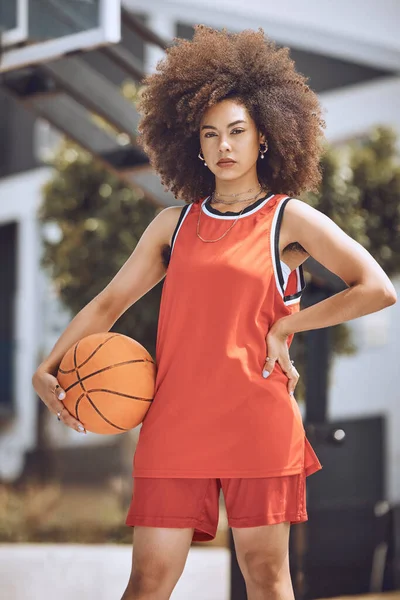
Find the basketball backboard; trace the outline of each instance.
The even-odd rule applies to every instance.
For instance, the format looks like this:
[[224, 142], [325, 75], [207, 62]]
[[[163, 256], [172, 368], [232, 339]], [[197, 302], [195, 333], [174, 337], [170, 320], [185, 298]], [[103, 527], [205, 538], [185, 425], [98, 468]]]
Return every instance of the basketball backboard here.
[[121, 38], [121, 0], [0, 0], [0, 27], [2, 51], [0, 61], [0, 72], [15, 70], [25, 66], [46, 62], [78, 51], [94, 49], [101, 46], [119, 42]]

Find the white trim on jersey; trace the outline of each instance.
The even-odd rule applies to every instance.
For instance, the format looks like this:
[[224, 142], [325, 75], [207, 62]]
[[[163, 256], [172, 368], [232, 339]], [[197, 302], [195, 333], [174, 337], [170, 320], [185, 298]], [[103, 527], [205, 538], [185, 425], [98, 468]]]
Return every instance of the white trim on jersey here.
[[282, 273], [284, 280], [284, 288], [286, 288], [289, 278], [291, 271], [290, 267], [284, 262], [281, 259], [280, 264], [281, 262], [281, 267]]
[[218, 215], [208, 210], [207, 206], [205, 204], [209, 198], [208, 196], [202, 203], [201, 208], [204, 213], [212, 218], [229, 220], [245, 218], [246, 217], [253, 214], [262, 208], [269, 201], [276, 195], [271, 193], [265, 200], [250, 211], [244, 213], [238, 216], [228, 215]]

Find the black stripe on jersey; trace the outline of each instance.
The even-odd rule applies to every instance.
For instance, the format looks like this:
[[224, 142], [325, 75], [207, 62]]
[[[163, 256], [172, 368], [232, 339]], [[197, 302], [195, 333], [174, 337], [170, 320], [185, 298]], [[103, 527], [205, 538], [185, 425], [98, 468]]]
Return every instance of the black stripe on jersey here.
[[274, 247], [275, 257], [275, 261], [278, 277], [279, 282], [282, 292], [283, 297], [284, 295], [284, 279], [280, 262], [279, 243], [279, 238], [281, 225], [283, 217], [284, 208], [285, 208], [290, 199], [290, 198], [285, 199], [280, 208], [276, 224], [275, 233]]
[[165, 268], [168, 269], [171, 257], [172, 249], [177, 233], [183, 218], [187, 211], [191, 205], [187, 203], [182, 209], [172, 236], [170, 244], [164, 244], [161, 250], [161, 256], [162, 262]]
[[293, 294], [289, 296], [284, 296], [284, 302], [300, 298], [306, 286], [305, 280], [304, 278], [303, 267], [301, 264], [298, 268], [298, 272], [300, 276], [300, 290], [294, 294]]
[[164, 244], [161, 249], [161, 257], [164, 268], [167, 270], [171, 259], [172, 247], [180, 225], [183, 218], [190, 205], [188, 204], [182, 208], [182, 210], [179, 216], [178, 221], [173, 233], [170, 244]]
[[172, 250], [174, 243], [174, 242], [180, 225], [188, 209], [189, 209], [191, 205], [190, 204], [186, 204], [182, 209], [176, 226], [172, 236], [170, 246]]
[[298, 273], [300, 276], [300, 290], [293, 294], [285, 297], [285, 284], [284, 277], [282, 271], [280, 259], [279, 246], [279, 242], [280, 230], [282, 222], [284, 210], [287, 204], [291, 198], [286, 198], [283, 202], [280, 208], [276, 224], [274, 245], [275, 261], [278, 278], [281, 289], [284, 303], [285, 302], [300, 298], [305, 288], [305, 282], [302, 264], [298, 268]]

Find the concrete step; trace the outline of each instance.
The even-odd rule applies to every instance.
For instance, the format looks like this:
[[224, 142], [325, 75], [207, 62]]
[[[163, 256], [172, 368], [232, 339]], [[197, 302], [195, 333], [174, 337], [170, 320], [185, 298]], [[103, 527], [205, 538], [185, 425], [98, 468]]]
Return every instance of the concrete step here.
[[[128, 546], [106, 545], [0, 544], [0, 572], [1, 590], [0, 595], [2, 600], [77, 600], [120, 600], [130, 574], [132, 549]], [[184, 571], [171, 596], [171, 600], [229, 600], [230, 562], [230, 554], [228, 548], [205, 547], [207, 548], [194, 547], [190, 549]]]

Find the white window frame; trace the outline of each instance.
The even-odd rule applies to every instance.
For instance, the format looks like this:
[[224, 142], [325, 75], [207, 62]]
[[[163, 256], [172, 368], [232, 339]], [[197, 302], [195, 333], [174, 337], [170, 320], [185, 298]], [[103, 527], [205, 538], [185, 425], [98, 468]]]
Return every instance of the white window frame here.
[[1, 41], [4, 48], [23, 42], [27, 39], [28, 35], [28, 14], [27, 10], [28, 0], [15, 0], [16, 12], [16, 16], [17, 26], [13, 29], [6, 30], [2, 32]]
[[[87, 50], [112, 43], [118, 43], [121, 39], [121, 0], [100, 0], [100, 22], [99, 27], [86, 31], [64, 36], [57, 39], [48, 40], [21, 48], [5, 50], [0, 63], [0, 72], [4, 72], [14, 70], [26, 66], [54, 60], [70, 52], [81, 50]], [[27, 4], [28, 0], [17, 0], [20, 2]], [[28, 23], [28, 14], [26, 8], [25, 17]]]

